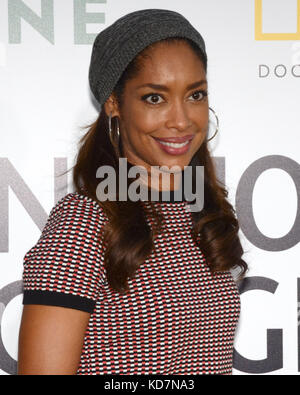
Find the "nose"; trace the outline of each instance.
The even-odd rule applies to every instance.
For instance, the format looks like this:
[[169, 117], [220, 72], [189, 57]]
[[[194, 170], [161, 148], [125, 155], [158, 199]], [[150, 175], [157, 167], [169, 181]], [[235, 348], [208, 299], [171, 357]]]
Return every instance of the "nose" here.
[[187, 104], [182, 102], [181, 100], [175, 100], [170, 107], [167, 115], [167, 119], [166, 126], [171, 129], [173, 128], [178, 130], [179, 131], [185, 131], [191, 124], [192, 123], [188, 113]]

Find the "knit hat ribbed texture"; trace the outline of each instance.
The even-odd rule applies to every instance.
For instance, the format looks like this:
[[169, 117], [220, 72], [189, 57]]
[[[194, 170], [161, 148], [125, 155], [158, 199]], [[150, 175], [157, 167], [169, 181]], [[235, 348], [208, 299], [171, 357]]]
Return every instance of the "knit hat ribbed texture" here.
[[201, 35], [184, 16], [177, 12], [163, 9], [144, 9], [127, 14], [117, 20], [98, 34], [95, 39], [93, 46], [89, 71], [89, 82], [91, 90], [99, 104], [103, 105], [110, 95], [126, 67], [138, 54], [149, 45], [153, 43], [169, 37], [179, 37], [188, 38], [195, 42], [202, 51], [207, 59], [205, 43]]

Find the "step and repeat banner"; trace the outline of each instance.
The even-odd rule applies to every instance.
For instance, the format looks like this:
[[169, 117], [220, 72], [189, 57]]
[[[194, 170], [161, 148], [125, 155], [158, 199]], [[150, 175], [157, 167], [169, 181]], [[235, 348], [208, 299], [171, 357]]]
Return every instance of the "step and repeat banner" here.
[[22, 310], [22, 275], [24, 255], [37, 241], [52, 207], [67, 193], [73, 191], [71, 172], [59, 176], [74, 164], [78, 141], [85, 131], [82, 127], [95, 120], [99, 110], [89, 89], [88, 73], [92, 44], [97, 33], [123, 15], [136, 10], [148, 8], [170, 9], [182, 13], [204, 37], [207, 46], [209, 99], [220, 120], [220, 129], [217, 137], [210, 142], [210, 149], [229, 191], [229, 199], [236, 209], [240, 225], [240, 236], [250, 270], [240, 286], [242, 309], [235, 340], [233, 375], [262, 374], [300, 374], [300, 331], [299, 322], [300, 300], [300, 212], [298, 203], [300, 195], [300, 128], [299, 124], [300, 80], [300, 0], [294, 0], [67, 0], [0, 0], [0, 260], [0, 373], [4, 375], [16, 374], [19, 330]]

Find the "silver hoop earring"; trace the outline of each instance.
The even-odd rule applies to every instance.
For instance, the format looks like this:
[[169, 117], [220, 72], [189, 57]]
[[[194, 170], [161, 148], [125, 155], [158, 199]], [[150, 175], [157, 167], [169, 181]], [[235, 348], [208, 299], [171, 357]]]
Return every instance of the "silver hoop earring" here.
[[118, 117], [116, 117], [117, 125], [117, 142], [114, 141], [112, 126], [112, 112], [110, 112], [109, 117], [109, 137], [112, 144], [115, 148], [118, 148], [119, 144], [120, 137], [119, 124]]
[[216, 119], [216, 123], [217, 125], [216, 130], [214, 134], [211, 138], [207, 139], [207, 141], [209, 141], [213, 139], [216, 135], [218, 133], [219, 127], [219, 120], [217, 115], [215, 111], [210, 107], [209, 106], [209, 111], [210, 109], [213, 113]]

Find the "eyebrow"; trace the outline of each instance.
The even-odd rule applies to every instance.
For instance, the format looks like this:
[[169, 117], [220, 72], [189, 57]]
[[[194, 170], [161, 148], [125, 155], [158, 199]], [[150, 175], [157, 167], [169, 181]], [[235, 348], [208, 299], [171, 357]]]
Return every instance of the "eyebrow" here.
[[[169, 89], [167, 86], [158, 84], [147, 83], [145, 84], [140, 85], [136, 88], [139, 89], [145, 87], [149, 87], [153, 89], [164, 91], [169, 91]], [[207, 80], [205, 79], [201, 79], [203, 80], [197, 81], [187, 86], [187, 90], [189, 90], [197, 87], [204, 84], [207, 84]]]

